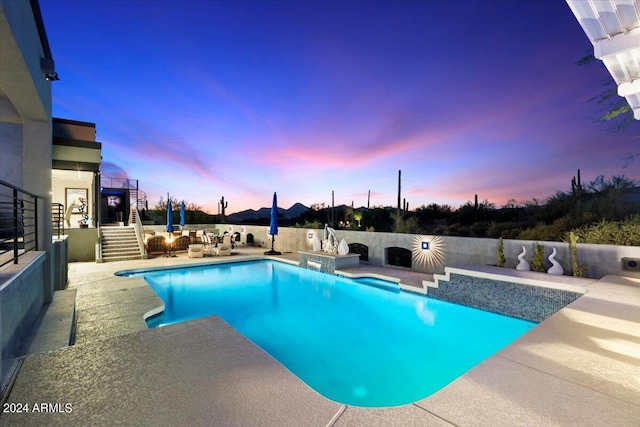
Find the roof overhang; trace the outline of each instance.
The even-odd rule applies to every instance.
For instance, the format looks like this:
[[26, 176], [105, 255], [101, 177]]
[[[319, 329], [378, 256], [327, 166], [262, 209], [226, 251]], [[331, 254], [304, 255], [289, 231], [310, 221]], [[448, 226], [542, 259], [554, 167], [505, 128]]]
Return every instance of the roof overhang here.
[[619, 95], [625, 97], [634, 114], [635, 119], [640, 120], [640, 5], [637, 0], [565, 0], [594, 47], [594, 56], [602, 61], [617, 85]]

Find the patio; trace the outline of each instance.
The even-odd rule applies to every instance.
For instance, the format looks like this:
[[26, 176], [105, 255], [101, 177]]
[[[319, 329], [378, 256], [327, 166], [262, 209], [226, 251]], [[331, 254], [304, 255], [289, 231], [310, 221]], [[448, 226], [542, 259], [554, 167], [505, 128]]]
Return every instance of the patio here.
[[[364, 425], [485, 426], [509, 425], [600, 425], [633, 426], [640, 417], [640, 280], [609, 275], [588, 285], [588, 293], [540, 324], [531, 332], [435, 394], [413, 404], [392, 408], [357, 408], [330, 401], [313, 391], [268, 355], [215, 316], [148, 331], [141, 316], [163, 304], [142, 278], [123, 278], [112, 275], [118, 270], [246, 259], [262, 256], [263, 248], [240, 247], [231, 257], [190, 259], [183, 253], [177, 257], [107, 263], [71, 263], [68, 290], [58, 291], [49, 310], [63, 326], [57, 331], [48, 328], [46, 319], [30, 344], [33, 351], [54, 350], [26, 356], [6, 403], [31, 405], [29, 413], [4, 412], [0, 418], [1, 425], [184, 425]], [[363, 266], [359, 270], [400, 278], [408, 285], [428, 275], [402, 270]], [[70, 316], [73, 308], [68, 298], [75, 293], [75, 345], [55, 350], [69, 331], [61, 311]], [[286, 254], [278, 258], [296, 262], [298, 254]], [[45, 403], [47, 411], [33, 412], [33, 405]]]

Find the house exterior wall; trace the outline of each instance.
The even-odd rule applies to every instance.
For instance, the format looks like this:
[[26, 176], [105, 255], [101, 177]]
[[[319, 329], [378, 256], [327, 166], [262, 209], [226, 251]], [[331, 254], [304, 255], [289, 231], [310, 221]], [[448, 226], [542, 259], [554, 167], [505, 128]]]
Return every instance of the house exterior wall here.
[[45, 31], [39, 18], [38, 2], [7, 0], [0, 0], [0, 179], [12, 185], [38, 196], [38, 251], [30, 252], [22, 257], [19, 265], [11, 265], [4, 270], [0, 282], [0, 341], [2, 345], [2, 363], [1, 378], [5, 368], [5, 359], [17, 356], [21, 342], [28, 333], [43, 304], [52, 300], [54, 285], [51, 262], [52, 229], [51, 220], [51, 175], [52, 159], [51, 136], [51, 81], [47, 80], [41, 66], [42, 57], [51, 59]]
[[[88, 226], [95, 226], [100, 217], [99, 173], [101, 162], [101, 143], [95, 141], [96, 125], [92, 123], [58, 118], [53, 118], [53, 128], [52, 161], [53, 172], [52, 197], [53, 202], [63, 204], [65, 215], [70, 204], [67, 198], [67, 188], [87, 189], [87, 211], [89, 219]], [[71, 214], [66, 228], [79, 228], [80, 214]]]
[[96, 125], [93, 123], [57, 118], [53, 118], [53, 127], [52, 132], [54, 137], [75, 140], [96, 142]]
[[10, 100], [5, 98], [0, 98], [0, 179], [22, 188], [23, 180], [22, 172], [23, 134], [23, 129], [22, 120]]

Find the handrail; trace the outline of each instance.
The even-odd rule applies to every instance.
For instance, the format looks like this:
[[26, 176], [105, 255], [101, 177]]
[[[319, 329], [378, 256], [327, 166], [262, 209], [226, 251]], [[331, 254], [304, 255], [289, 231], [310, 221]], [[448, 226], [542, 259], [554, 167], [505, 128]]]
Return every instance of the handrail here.
[[136, 236], [141, 254], [146, 258], [146, 252], [144, 242], [144, 229], [137, 208], [133, 207], [131, 209], [131, 220], [133, 224], [135, 230]]
[[0, 268], [12, 262], [18, 264], [19, 257], [29, 252], [38, 250], [38, 202], [39, 196], [19, 188], [0, 179]]
[[102, 242], [101, 223], [99, 222], [96, 223], [97, 237], [97, 241], [96, 245], [95, 254], [96, 262], [101, 262], [102, 258]]

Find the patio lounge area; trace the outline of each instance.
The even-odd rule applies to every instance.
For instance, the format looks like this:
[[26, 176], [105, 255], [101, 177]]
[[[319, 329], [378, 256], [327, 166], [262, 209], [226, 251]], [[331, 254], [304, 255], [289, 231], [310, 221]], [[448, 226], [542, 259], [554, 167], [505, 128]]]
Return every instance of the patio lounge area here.
[[[68, 290], [58, 291], [50, 308], [59, 301], [65, 301], [61, 310], [69, 317], [75, 308], [75, 345], [57, 349], [69, 334], [68, 326], [54, 332], [43, 320], [40, 334], [36, 334], [31, 345], [33, 352], [17, 362], [20, 370], [7, 400], [7, 404], [45, 403], [47, 411], [21, 413], [5, 411], [0, 417], [1, 425], [232, 425], [351, 426], [355, 425], [494, 426], [536, 425], [573, 426], [636, 426], [640, 414], [640, 279], [608, 275], [587, 285], [588, 293], [538, 325], [535, 329], [432, 396], [409, 405], [391, 408], [357, 408], [330, 401], [305, 385], [280, 364], [216, 316], [151, 330], [147, 329], [142, 315], [161, 306], [162, 302], [141, 278], [114, 277], [116, 270], [259, 258], [264, 249], [242, 247], [226, 258], [190, 258], [184, 253], [176, 257], [106, 263], [71, 263]], [[400, 270], [361, 265], [359, 271], [399, 278], [404, 285], [414, 286], [429, 275]], [[298, 254], [285, 254], [277, 258], [296, 262]], [[75, 297], [75, 304], [69, 304], [69, 294]]]

